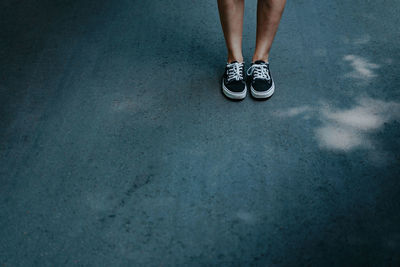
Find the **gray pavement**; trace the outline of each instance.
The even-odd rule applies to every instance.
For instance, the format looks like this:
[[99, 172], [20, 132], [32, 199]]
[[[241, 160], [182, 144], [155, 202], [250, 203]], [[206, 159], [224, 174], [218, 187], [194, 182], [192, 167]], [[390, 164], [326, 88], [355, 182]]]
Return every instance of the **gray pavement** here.
[[[400, 4], [397, 0], [379, 1], [289, 0], [271, 54], [271, 70], [278, 89], [269, 101], [256, 101], [249, 97], [240, 102], [229, 101], [222, 94], [219, 87], [226, 54], [215, 1], [156, 1], [101, 0], [68, 1], [64, 0], [20, 1], [3, 0], [0, 6], [0, 266], [400, 266], [400, 43], [399, 24]], [[255, 41], [255, 0], [246, 1], [244, 45], [245, 62], [249, 64]]]

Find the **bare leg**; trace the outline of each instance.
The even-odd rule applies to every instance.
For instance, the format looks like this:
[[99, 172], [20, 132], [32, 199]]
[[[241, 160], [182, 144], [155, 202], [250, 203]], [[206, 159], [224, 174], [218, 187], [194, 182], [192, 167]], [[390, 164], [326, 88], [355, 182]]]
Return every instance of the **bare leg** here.
[[279, 24], [286, 2], [286, 0], [258, 0], [257, 9], [257, 25], [256, 48], [253, 57], [252, 61], [262, 60], [268, 62], [270, 50], [276, 33], [278, 28]]
[[243, 18], [244, 14], [244, 0], [218, 0], [218, 6], [222, 28], [223, 30], [227, 48], [228, 52], [228, 57], [227, 62], [230, 63], [234, 61], [243, 62], [242, 47]]

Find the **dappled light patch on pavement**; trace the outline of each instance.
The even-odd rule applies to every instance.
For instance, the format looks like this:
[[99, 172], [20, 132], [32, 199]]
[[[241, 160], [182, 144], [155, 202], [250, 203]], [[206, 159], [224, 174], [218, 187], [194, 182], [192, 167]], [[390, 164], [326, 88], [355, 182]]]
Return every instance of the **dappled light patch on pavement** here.
[[275, 115], [282, 118], [300, 118], [304, 119], [311, 118], [319, 121], [320, 125], [314, 129], [314, 137], [321, 149], [343, 152], [349, 152], [358, 149], [365, 149], [374, 151], [380, 154], [386, 154], [379, 145], [380, 141], [374, 134], [384, 129], [385, 125], [392, 122], [400, 119], [400, 103], [392, 101], [387, 101], [379, 100], [368, 97], [364, 97], [356, 99], [351, 107], [345, 108], [335, 107], [326, 103], [320, 103], [314, 107], [306, 106], [293, 107], [275, 112]]
[[347, 74], [346, 76], [362, 80], [376, 77], [378, 75], [373, 71], [378, 68], [381, 67], [377, 64], [369, 62], [368, 60], [363, 57], [355, 55], [350, 54], [343, 57], [343, 60], [349, 62], [351, 67], [353, 68], [353, 71]]

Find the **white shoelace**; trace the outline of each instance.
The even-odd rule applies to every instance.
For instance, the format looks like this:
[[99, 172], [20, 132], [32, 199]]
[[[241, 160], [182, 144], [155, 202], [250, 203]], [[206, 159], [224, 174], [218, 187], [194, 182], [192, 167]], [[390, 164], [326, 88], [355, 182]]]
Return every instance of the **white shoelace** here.
[[227, 78], [228, 82], [232, 80], [237, 80], [235, 81], [242, 80], [243, 78], [243, 62], [239, 63], [240, 62], [235, 62], [233, 63], [227, 64], [228, 71], [227, 74], [228, 77]]
[[254, 64], [248, 69], [247, 74], [248, 75], [253, 75], [253, 78], [256, 79], [260, 79], [269, 80], [271, 79], [269, 74], [268, 72], [267, 65], [265, 64]]

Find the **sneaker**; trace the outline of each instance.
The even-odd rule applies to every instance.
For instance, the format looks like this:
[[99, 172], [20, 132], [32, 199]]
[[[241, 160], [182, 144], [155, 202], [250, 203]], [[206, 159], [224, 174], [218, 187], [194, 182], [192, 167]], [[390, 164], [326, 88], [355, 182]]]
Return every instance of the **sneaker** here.
[[275, 87], [274, 82], [271, 75], [269, 67], [269, 63], [259, 60], [253, 63], [250, 67], [247, 72], [250, 81], [251, 87], [251, 93], [254, 98], [265, 99], [271, 97], [274, 92]]
[[224, 74], [222, 80], [222, 90], [225, 95], [229, 98], [234, 99], [243, 99], [246, 97], [247, 89], [246, 83], [244, 77], [244, 62], [240, 63], [236, 61], [231, 63], [227, 63]]

